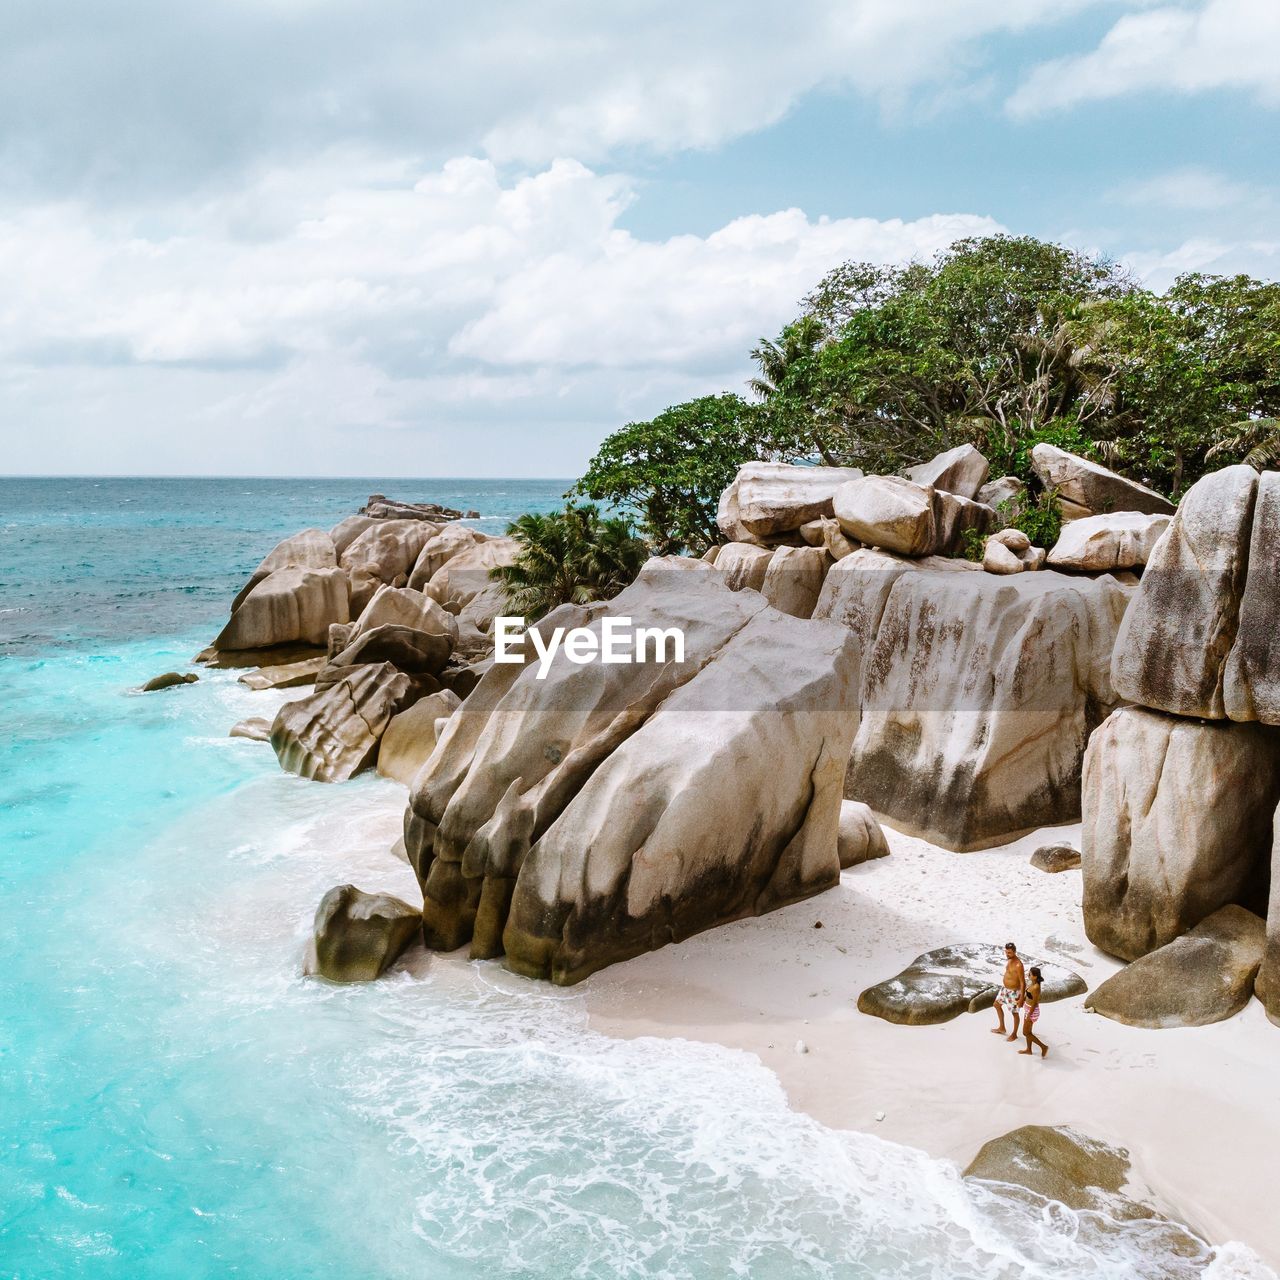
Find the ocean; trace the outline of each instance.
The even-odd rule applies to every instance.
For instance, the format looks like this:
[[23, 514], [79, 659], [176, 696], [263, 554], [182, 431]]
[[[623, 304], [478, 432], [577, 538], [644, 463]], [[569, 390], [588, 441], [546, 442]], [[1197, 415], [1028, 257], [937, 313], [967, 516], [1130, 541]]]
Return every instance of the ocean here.
[[588, 1030], [581, 995], [512, 977], [496, 963], [456, 966], [423, 959], [368, 986], [342, 988], [300, 978], [299, 960], [318, 898], [338, 882], [412, 895], [412, 873], [390, 854], [405, 799], [402, 787], [374, 776], [331, 787], [283, 774], [268, 746], [226, 737], [231, 724], [293, 695], [249, 693], [231, 672], [201, 672], [200, 683], [146, 696], [133, 691], [147, 677], [181, 666], [218, 631], [234, 591], [276, 540], [305, 526], [330, 527], [374, 492], [482, 511], [484, 529], [559, 503], [568, 481], [131, 479], [0, 479], [0, 1276], [25, 1280], [249, 1277], [253, 1280], [670, 1278], [784, 1280], [1253, 1276], [1270, 1274], [1239, 1247], [1177, 1257], [1159, 1224], [1112, 1225], [1050, 1204], [1034, 1209], [961, 1179], [954, 1165], [864, 1134], [833, 1131], [790, 1109], [777, 1080], [752, 1056], [685, 1041], [612, 1041]]

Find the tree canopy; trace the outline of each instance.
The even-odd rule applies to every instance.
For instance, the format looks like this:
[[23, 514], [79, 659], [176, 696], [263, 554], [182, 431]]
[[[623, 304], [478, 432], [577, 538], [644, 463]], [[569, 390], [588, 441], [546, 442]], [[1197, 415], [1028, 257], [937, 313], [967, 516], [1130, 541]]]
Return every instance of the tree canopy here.
[[986, 453], [995, 473], [1031, 480], [1029, 452], [1041, 440], [1059, 444], [1177, 497], [1205, 471], [1242, 459], [1260, 467], [1280, 460], [1280, 284], [1239, 276], [1184, 275], [1163, 295], [1145, 289], [1109, 259], [1027, 237], [997, 236], [959, 241], [929, 262], [896, 267], [854, 262], [836, 267], [802, 301], [799, 316], [751, 352], [759, 373], [751, 382], [752, 401], [727, 393], [668, 408], [651, 421], [629, 424], [606, 439], [575, 491], [634, 511], [642, 533], [660, 552], [699, 551], [716, 540], [715, 503], [739, 465], [754, 458], [823, 462], [891, 474], [964, 442]]

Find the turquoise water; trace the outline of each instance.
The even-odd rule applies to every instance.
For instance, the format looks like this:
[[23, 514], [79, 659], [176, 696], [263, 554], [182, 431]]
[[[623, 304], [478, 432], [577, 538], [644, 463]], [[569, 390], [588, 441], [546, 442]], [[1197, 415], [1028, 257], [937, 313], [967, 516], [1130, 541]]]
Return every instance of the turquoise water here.
[[1240, 1249], [1174, 1259], [1156, 1226], [1104, 1231], [1096, 1220], [1048, 1205], [1040, 1216], [961, 1182], [953, 1166], [863, 1135], [834, 1132], [790, 1111], [774, 1078], [754, 1059], [714, 1047], [654, 1040], [612, 1042], [587, 1030], [580, 995], [522, 981], [493, 966], [429, 959], [371, 986], [346, 990], [300, 979], [297, 965], [315, 903], [328, 886], [346, 881], [412, 895], [412, 874], [388, 852], [398, 832], [404, 791], [377, 777], [331, 788], [283, 775], [268, 747], [225, 736], [235, 719], [271, 711], [285, 695], [249, 694], [231, 673], [203, 673], [199, 684], [148, 696], [129, 692], [146, 677], [182, 664], [217, 630], [232, 592], [275, 540], [303, 525], [331, 525], [374, 491], [480, 509], [495, 528], [517, 511], [557, 505], [563, 482], [0, 480], [0, 1126], [0, 1276], [30, 1278], [388, 1278], [749, 1277], [753, 1280], [884, 1277], [1262, 1276], [1267, 1272]]

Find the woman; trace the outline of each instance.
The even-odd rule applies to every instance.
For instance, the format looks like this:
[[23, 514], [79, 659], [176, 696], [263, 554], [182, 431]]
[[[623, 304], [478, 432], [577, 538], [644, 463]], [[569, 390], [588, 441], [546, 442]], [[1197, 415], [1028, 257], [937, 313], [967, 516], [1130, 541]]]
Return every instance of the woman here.
[[1029, 969], [1029, 975], [1024, 994], [1024, 1028], [1027, 1045], [1025, 1049], [1019, 1051], [1019, 1055], [1033, 1055], [1033, 1044], [1040, 1046], [1042, 1058], [1047, 1056], [1048, 1046], [1034, 1034], [1034, 1028], [1040, 1014], [1042, 974], [1039, 967], [1034, 966]]

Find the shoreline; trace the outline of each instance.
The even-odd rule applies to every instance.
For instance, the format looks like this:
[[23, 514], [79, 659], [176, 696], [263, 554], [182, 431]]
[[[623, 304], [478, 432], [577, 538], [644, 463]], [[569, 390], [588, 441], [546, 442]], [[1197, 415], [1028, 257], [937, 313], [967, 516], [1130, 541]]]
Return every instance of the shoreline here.
[[839, 887], [772, 914], [726, 925], [594, 974], [583, 986], [591, 1029], [619, 1038], [654, 1037], [706, 1041], [753, 1054], [778, 1077], [792, 1106], [830, 1128], [859, 1130], [967, 1166], [984, 1143], [1024, 1124], [1065, 1125], [1130, 1152], [1134, 1176], [1160, 1209], [1217, 1245], [1241, 1241], [1273, 1268], [1280, 1266], [1280, 1220], [1275, 1217], [1266, 1152], [1280, 1144], [1280, 1097], [1274, 1089], [1274, 1029], [1257, 999], [1235, 1018], [1207, 1027], [1153, 1031], [1125, 1026], [1085, 1011], [1082, 997], [1046, 1005], [1037, 1032], [1051, 1045], [1048, 1059], [1023, 1057], [988, 1031], [995, 1025], [991, 1010], [933, 1026], [898, 1026], [856, 1011], [859, 991], [892, 975], [924, 951], [957, 942], [1016, 940], [1023, 955], [1055, 961], [1079, 972], [1091, 989], [1122, 967], [1083, 936], [1078, 870], [1051, 875], [1030, 867], [1027, 859], [1040, 845], [1078, 837], [1078, 826], [1051, 828], [989, 850], [958, 855], [896, 831], [884, 824], [892, 855], [843, 872]]

